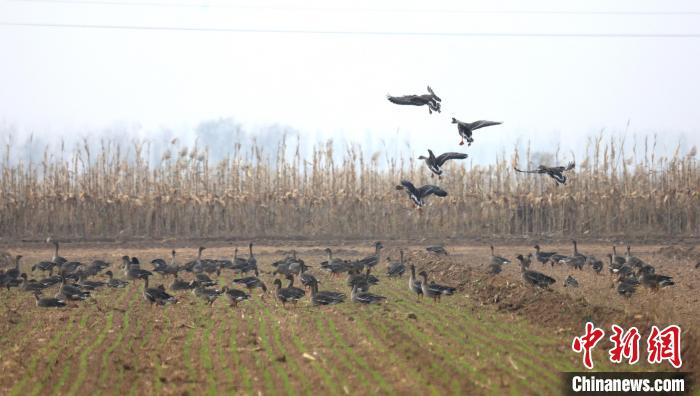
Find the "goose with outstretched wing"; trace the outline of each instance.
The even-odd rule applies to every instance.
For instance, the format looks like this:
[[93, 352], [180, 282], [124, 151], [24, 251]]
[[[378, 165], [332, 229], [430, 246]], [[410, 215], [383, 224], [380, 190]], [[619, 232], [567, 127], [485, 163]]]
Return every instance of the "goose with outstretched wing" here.
[[402, 180], [400, 185], [395, 186], [397, 190], [405, 190], [406, 192], [417, 207], [420, 208], [425, 205], [425, 198], [431, 195], [435, 195], [439, 197], [444, 197], [448, 195], [446, 191], [439, 187], [434, 185], [425, 185], [417, 189], [410, 181], [406, 180]]
[[566, 184], [567, 178], [563, 173], [571, 170], [575, 168], [575, 162], [571, 162], [566, 166], [549, 167], [541, 165], [537, 168], [533, 170], [521, 170], [514, 166], [514, 170], [518, 172], [525, 173], [546, 174], [556, 181], [556, 185], [562, 184]]
[[430, 115], [434, 111], [440, 113], [441, 109], [441, 97], [440, 99], [428, 85], [427, 89], [429, 93], [422, 95], [413, 95], [395, 96], [387, 95], [387, 99], [391, 102], [395, 104], [402, 105], [407, 105], [420, 106], [427, 105], [429, 110]]
[[474, 142], [473, 136], [473, 132], [478, 129], [486, 127], [498, 125], [502, 124], [502, 122], [491, 121], [483, 120], [479, 120], [471, 123], [467, 122], [460, 121], [453, 117], [452, 119], [452, 123], [457, 124], [459, 134], [462, 139], [458, 145], [463, 145], [466, 138], [469, 146]]

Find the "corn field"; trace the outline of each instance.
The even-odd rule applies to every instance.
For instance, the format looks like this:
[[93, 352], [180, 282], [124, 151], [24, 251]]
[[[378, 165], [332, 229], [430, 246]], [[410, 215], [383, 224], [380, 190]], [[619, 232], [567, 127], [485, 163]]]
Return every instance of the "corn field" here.
[[[206, 148], [171, 146], [157, 163], [148, 160], [142, 142], [125, 147], [104, 141], [96, 154], [86, 145], [64, 156], [57, 155], [47, 148], [40, 164], [11, 160], [12, 147], [6, 146], [0, 183], [0, 235], [6, 239], [35, 238], [50, 235], [67, 238], [161, 238], [165, 237], [224, 238], [427, 238], [520, 237], [524, 236], [630, 238], [665, 236], [696, 236], [700, 230], [700, 178], [694, 148], [687, 155], [655, 156], [655, 143], [645, 141], [642, 148], [636, 146], [626, 152], [623, 140], [600, 136], [590, 138], [585, 157], [578, 160], [566, 186], [558, 186], [545, 175], [522, 174], [512, 171], [515, 164], [537, 167], [538, 163], [532, 163], [530, 150], [516, 150], [486, 166], [470, 165], [469, 160], [449, 162], [442, 180], [432, 179], [423, 162], [411, 157], [386, 158], [380, 152], [368, 158], [358, 147], [350, 146], [340, 153], [334, 151], [332, 141], [316, 146], [310, 156], [289, 155], [285, 142], [271, 152], [257, 144], [232, 144], [229, 156], [219, 161], [211, 161]], [[431, 197], [423, 211], [414, 210], [406, 194], [393, 188], [403, 177], [417, 184], [436, 183], [450, 193], [445, 199]]]

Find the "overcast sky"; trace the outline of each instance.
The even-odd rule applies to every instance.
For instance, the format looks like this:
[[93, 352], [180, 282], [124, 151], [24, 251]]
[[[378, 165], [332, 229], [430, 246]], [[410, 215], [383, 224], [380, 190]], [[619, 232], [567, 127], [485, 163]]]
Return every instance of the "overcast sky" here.
[[[0, 134], [7, 134], [8, 125], [16, 127], [16, 135], [88, 135], [117, 124], [131, 124], [130, 133], [144, 137], [164, 128], [187, 139], [194, 127], [205, 120], [231, 116], [251, 130], [276, 123], [300, 130], [309, 142], [329, 138], [357, 141], [369, 146], [410, 144], [414, 150], [430, 147], [438, 151], [459, 149], [456, 128], [449, 122], [452, 115], [463, 120], [491, 119], [505, 124], [476, 132], [476, 144], [467, 150], [476, 160], [487, 161], [503, 149], [528, 140], [545, 150], [560, 142], [564, 149], [579, 149], [585, 138], [602, 130], [632, 138], [658, 134], [669, 147], [681, 139], [687, 149], [700, 141], [700, 5], [692, 1], [568, 1], [506, 2], [328, 1], [304, 2], [159, 0], [0, 0]], [[428, 115], [427, 109], [392, 105], [384, 95], [422, 93], [429, 83], [443, 100], [443, 114]]]

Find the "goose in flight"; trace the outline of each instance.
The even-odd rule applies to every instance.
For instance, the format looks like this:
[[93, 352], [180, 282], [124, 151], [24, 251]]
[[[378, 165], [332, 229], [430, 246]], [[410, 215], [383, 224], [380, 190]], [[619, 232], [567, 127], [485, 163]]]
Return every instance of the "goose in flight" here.
[[433, 194], [439, 197], [444, 197], [448, 195], [446, 191], [437, 186], [433, 185], [425, 185], [417, 189], [411, 182], [406, 180], [402, 180], [400, 185], [395, 186], [397, 190], [405, 190], [418, 209], [425, 205], [424, 199]]
[[556, 181], [556, 185], [562, 184], [566, 184], [567, 178], [564, 174], [564, 172], [572, 170], [575, 166], [575, 162], [570, 162], [566, 167], [562, 166], [553, 167], [549, 167], [542, 165], [533, 170], [521, 170], [514, 166], [515, 171], [523, 173], [527, 173], [546, 174]]
[[427, 166], [430, 170], [432, 172], [431, 177], [437, 174], [440, 179], [443, 172], [441, 168], [448, 160], [459, 159], [466, 159], [468, 156], [468, 154], [454, 152], [450, 152], [444, 153], [436, 157], [432, 151], [433, 150], [428, 149], [429, 156], [427, 157], [421, 155], [417, 158], [420, 160], [424, 160]]
[[463, 145], [466, 138], [469, 146], [474, 142], [473, 135], [472, 137], [474, 131], [481, 128], [490, 126], [499, 125], [503, 123], [501, 122], [490, 121], [484, 120], [479, 120], [471, 123], [460, 121], [453, 117], [452, 119], [452, 123], [457, 125], [459, 134], [462, 139], [459, 145]]
[[387, 99], [391, 102], [395, 104], [402, 105], [407, 105], [420, 106], [427, 105], [429, 110], [430, 115], [434, 111], [440, 113], [441, 109], [441, 99], [434, 93], [432, 89], [428, 85], [427, 89], [429, 93], [422, 95], [413, 95], [395, 96], [387, 95]]

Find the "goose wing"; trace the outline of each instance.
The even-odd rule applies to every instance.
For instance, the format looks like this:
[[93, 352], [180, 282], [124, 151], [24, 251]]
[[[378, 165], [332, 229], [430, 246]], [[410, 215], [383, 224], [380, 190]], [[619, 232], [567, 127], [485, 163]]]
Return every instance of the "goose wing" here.
[[466, 159], [468, 156], [468, 154], [455, 152], [449, 152], [439, 155], [441, 156], [436, 157], [436, 162], [438, 166], [442, 166], [446, 161], [454, 159]]
[[444, 197], [448, 195], [446, 191], [439, 187], [434, 185], [423, 185], [418, 191], [420, 197], [426, 197], [432, 194], [433, 194], [440, 197]]
[[499, 125], [503, 123], [501, 122], [490, 121], [484, 120], [480, 120], [470, 123], [469, 125], [470, 129], [474, 130], [479, 129], [485, 127]]

